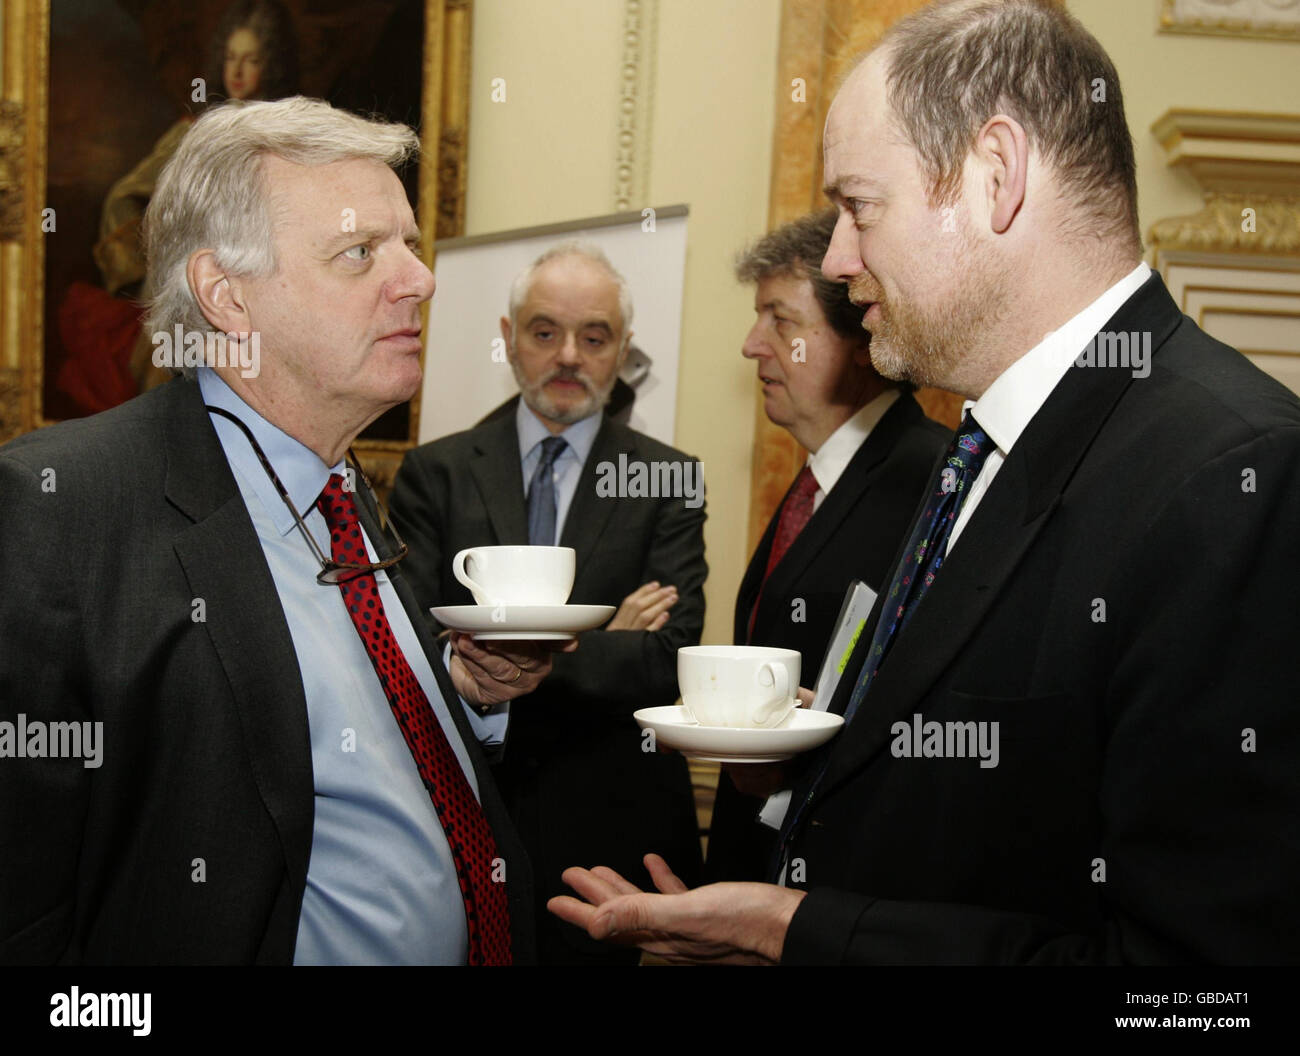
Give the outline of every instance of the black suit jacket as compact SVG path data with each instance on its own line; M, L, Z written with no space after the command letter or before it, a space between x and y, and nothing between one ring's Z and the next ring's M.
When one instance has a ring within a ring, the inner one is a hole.
M1149 378L1121 368L1072 367L1021 435L907 627L897 638L857 714L825 753L828 768L795 830L790 854L809 890L787 933L783 959L789 962L929 963L1285 962L1300 959L1300 765L1300 671L1294 660L1300 575L1293 542L1300 510L1300 401L1238 353L1207 336L1180 312L1155 274L1102 329L1151 334L1153 354ZM983 769L974 758L903 758L894 725L922 721L1000 723L999 765ZM865 651L864 643L837 696L842 710Z
M643 707L671 704L677 697L676 651L699 642L704 616L704 507L689 509L682 498L615 498L596 495L597 471L603 461L693 461L686 455L605 418L587 458L559 540L576 551L576 576L570 603L614 605L650 579L676 586L680 595L665 627L656 632L594 630L580 635L580 648L574 654L555 654L553 672L534 693L513 702L504 756L494 769L535 866L539 904L539 941L542 961L616 953L544 913L545 899L568 891L559 878L565 867L601 862L650 884L640 857L654 850L698 880L700 851L688 770L682 756L647 753L631 713ZM459 550L473 546L527 544L527 517L514 408L510 413L418 448L407 455L395 481L391 505L393 518L410 549L406 571L422 607L474 603L471 594L452 576L451 561Z
M292 639L260 544L195 382L174 380L109 412L22 436L0 450L0 626L0 720L103 721L102 766L86 770L80 760L6 759L0 762L0 876L0 961L23 963L288 963L292 960L312 841L314 800L307 708ZM534 959L531 879L528 862L459 705L449 708L474 765L482 802L508 869L514 957L520 963ZM449 702L458 699L400 572L392 577ZM371 507L362 501L359 512L372 539L379 541ZM191 879L198 859L203 859L206 881Z
M758 599L782 507L772 517L744 575L736 600L734 642L799 650L803 685L812 686L821 667L849 582L860 579L878 593L938 459L952 436L946 428L926 417L913 397L904 391L878 421L822 503L776 567ZM725 772L720 778L709 835L707 873L710 880L763 880L774 845L775 831L755 821L763 800L738 792ZM750 637L749 619L757 598L759 605Z

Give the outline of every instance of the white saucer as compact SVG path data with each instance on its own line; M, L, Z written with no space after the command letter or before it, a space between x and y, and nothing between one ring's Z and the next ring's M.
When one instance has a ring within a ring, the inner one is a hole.
M434 607L429 611L443 627L472 634L474 638L486 640L566 640L574 637L576 633L601 626L615 613L615 607L610 605L458 605Z
M782 761L819 746L835 735L843 724L842 716L826 712L797 708L783 726L773 729L759 729L701 726L685 718L685 709L678 704L637 710L633 717L643 729L653 729L657 745L674 749L693 759L726 763L761 763Z

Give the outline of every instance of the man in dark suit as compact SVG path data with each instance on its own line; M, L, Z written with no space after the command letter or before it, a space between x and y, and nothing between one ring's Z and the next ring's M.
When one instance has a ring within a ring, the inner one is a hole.
M842 683L846 725L796 792L780 846L790 886L718 884L687 892L660 859L651 860L660 896L636 892L577 868L565 875L592 904L557 900L553 908L599 937L616 929L674 957L832 963L1275 963L1299 961L1300 671L1292 658L1300 625L1293 534L1300 517L1300 400L1180 313L1158 276L1140 262L1133 155L1116 71L1098 42L1056 5L1010 2L933 6L898 24L848 78L827 115L825 180L841 215L823 269L867 308L873 361L884 374L962 391L971 403Z
M533 959L530 865L495 789L483 748L495 731L469 710L534 690L550 663L536 647L491 650L456 639L447 668L399 572L401 551L348 452L353 437L382 411L412 396L420 381L420 306L433 295L433 276L412 250L418 233L395 168L419 146L407 127L371 122L301 97L211 110L197 121L163 172L148 212L150 317L157 359L187 373L119 408L19 438L0 450L0 569L5 647L0 653L0 962L24 963L510 963Z
M737 278L755 283L755 319L741 352L756 363L769 419L787 430L811 454L772 518L746 570L735 604L735 643L796 649L801 653L804 676L810 685L820 668L850 581L859 580L878 593L948 436L948 430L925 417L909 390L882 379L869 362L869 336L862 328L862 310L849 301L845 284L828 280L819 271L837 218L832 208L788 223L767 234L740 257ZM726 767L720 778L710 826L706 874L709 880L763 880L775 845L776 830L757 820L766 793L792 777L795 768L742 766Z
M631 334L632 304L623 281L598 249L568 242L545 252L514 284L501 331L522 395L509 414L409 452L394 484L393 518L411 547L407 571L422 606L472 604L470 593L451 574L452 559L461 548L529 543L569 546L577 553L571 604L621 603L608 626L579 635L580 647L572 656L557 657L554 672L539 690L511 707L507 745L495 773L531 858L541 898L561 893L560 872L573 861L610 861L638 876L645 847L670 848L698 876L700 852L689 773L683 757L649 752L631 713L676 700L676 651L699 642L704 616L704 498L698 463L684 454L606 418L603 411ZM638 954L601 945L541 913L538 956L543 963L633 962ZM680 466L683 494L624 492L613 478L656 463Z

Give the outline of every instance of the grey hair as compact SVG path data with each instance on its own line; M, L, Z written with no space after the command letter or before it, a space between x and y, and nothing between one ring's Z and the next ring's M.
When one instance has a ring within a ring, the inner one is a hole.
M198 118L162 171L143 220L147 260L144 333L167 331L179 324L188 331L213 332L189 286L186 273L189 256L198 249L213 249L218 265L235 275L268 276L277 269L273 224L261 160L270 154L295 164L316 166L352 159L374 160L395 169L419 151L418 135L406 125L365 119L319 100L296 96L276 101L232 101L210 109Z
M837 220L837 210L833 207L791 221L769 232L738 255L735 266L738 281L756 283L773 276L787 276L807 279L827 321L840 337L864 346L869 340L869 333L862 328L864 309L850 302L847 283L827 280L821 272L821 263L827 252Z
M543 265L552 260L569 256L580 256L601 267L617 285L622 326L622 344L626 346L633 315L633 304L629 286L621 273L615 269L604 252L592 242L574 239L565 241L550 247L517 276L512 285L509 298L509 314L512 336L516 330L518 313L529 295L536 272Z

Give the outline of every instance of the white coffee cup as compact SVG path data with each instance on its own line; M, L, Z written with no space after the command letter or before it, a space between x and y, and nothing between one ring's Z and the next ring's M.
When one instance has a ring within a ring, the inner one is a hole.
M695 646L678 649L678 673L679 687L686 712L701 725L746 728L774 728L785 722L797 705L795 695L799 685L801 653L789 649L743 646Z
M453 574L460 583L469 589L478 605L565 605L572 589L575 576L575 551L568 547L511 545L468 548L457 553L453 560Z

